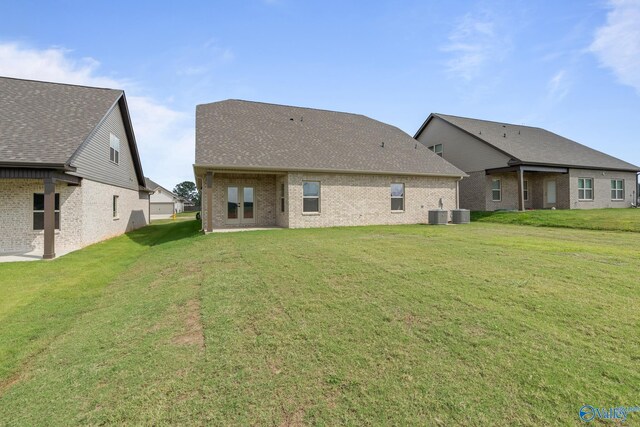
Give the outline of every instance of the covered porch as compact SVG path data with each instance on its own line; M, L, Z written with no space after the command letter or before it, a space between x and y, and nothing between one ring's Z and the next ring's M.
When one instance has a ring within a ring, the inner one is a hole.
M62 184L66 186L76 186L80 184L81 178L65 174L64 171L52 169L0 167L0 175L1 195L4 200L1 218L4 228L0 237L0 254L5 260L17 260L50 259L56 258L56 234L60 228L60 209L61 202L58 187ZM34 234L42 235L42 245L34 245L32 241Z
M527 209L570 209L569 193L568 168L530 165L517 165L508 167L487 170L486 174L489 179L489 188L488 207L494 208L487 210L510 209L523 211Z
M286 207L287 174L283 172L212 170L204 170L201 175L195 174L201 178L200 185L202 192L202 223L204 232L278 228L287 226Z

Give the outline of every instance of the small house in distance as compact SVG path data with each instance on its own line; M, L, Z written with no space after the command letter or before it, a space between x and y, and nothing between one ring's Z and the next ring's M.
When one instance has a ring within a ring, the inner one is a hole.
M30 253L47 259L54 258L57 252L67 252L146 225L149 221L148 203L149 199L124 92L117 90L0 77L0 254Z
M396 127L357 114L238 100L227 100L196 106L196 149L194 169L197 187L202 191L202 227L207 232L215 228L276 226L294 228L354 225L427 223L429 210L442 206L448 210L457 209L457 183L465 174Z
M552 208L565 209L580 209L628 207L637 200L637 174L639 167L540 128L481 120L434 113L428 117L415 136L423 145L470 175L460 182L460 208L482 211L538 209Z
M146 176L145 180L147 188L152 191L150 198L150 214L152 219L166 218L175 213L182 213L184 210L184 200L180 197L169 190L163 187Z

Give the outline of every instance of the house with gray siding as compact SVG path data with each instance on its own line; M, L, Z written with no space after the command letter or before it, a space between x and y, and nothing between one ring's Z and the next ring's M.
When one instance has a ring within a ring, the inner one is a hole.
M481 211L540 209L581 209L629 207L637 201L637 175L639 167L540 128L439 114L430 115L414 136L420 143L469 175L460 182L460 208Z
M54 258L57 252L68 252L146 225L149 221L149 193L145 186L144 177L124 92L118 90L0 77L0 254L34 253L46 259Z
M197 187L202 193L202 229L210 233L214 228L275 226L293 228L383 224L411 224L428 222L428 211L442 206L449 211L458 207L458 183L465 173L440 157L396 127L356 114L237 100L227 100L196 106L196 148L194 170Z

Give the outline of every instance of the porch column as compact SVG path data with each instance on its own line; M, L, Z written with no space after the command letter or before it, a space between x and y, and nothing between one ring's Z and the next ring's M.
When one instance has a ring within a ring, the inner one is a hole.
M524 197L524 185L523 172L522 167L518 167L517 171L518 191L518 208L521 212L525 210Z
M43 259L51 259L55 258L55 181L51 178L45 178L44 181L44 248Z
M211 232L213 228L213 200L212 202L213 194L212 188L213 186L213 172L207 172L205 181L206 189L206 200L207 198L206 208L207 212L206 229L207 232Z

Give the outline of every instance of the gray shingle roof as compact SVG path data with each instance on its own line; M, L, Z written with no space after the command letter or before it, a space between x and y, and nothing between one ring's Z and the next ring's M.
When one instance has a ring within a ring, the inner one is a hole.
M145 177L145 184L146 188L150 190L155 191L159 188L160 188L167 192L171 194L175 197L180 199L180 197L174 193L147 177Z
M123 94L122 90L105 89L0 77L0 163L7 164L33 163L38 164L65 164L116 102Z
M246 169L250 168L288 170L324 170L381 173L464 176L464 173L432 152L399 129L361 115L314 109L236 100L228 100L196 106L196 166L202 166Z
M638 171L639 167L583 145L541 128L481 120L434 113L433 115L442 119L480 139L524 164L528 163L550 165L603 169Z

